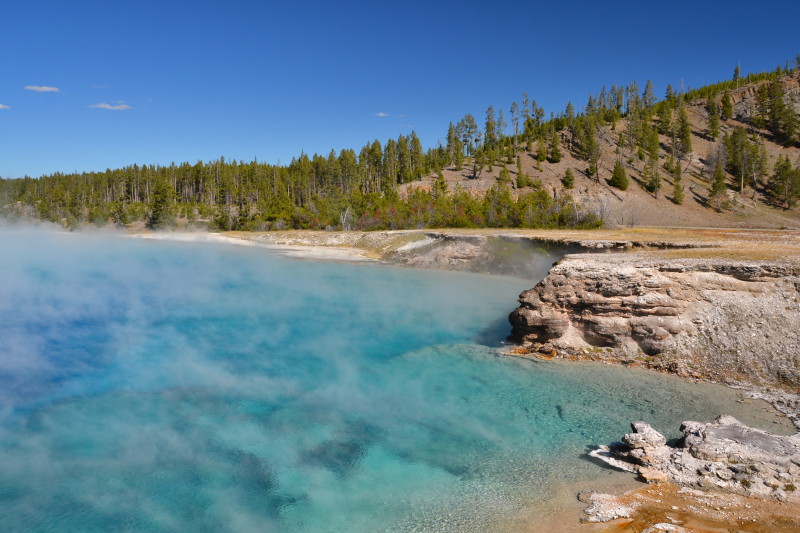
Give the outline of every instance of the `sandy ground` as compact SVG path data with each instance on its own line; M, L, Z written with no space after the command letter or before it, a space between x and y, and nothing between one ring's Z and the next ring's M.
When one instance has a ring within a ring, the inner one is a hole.
M173 232L165 232L163 233L142 233L132 234L131 237L138 238L179 242L218 242L240 246L249 246L263 248L278 254L303 259L335 261L374 261L375 259L368 256L366 251L358 248L344 247L321 246L313 244L303 245L274 244L217 233Z

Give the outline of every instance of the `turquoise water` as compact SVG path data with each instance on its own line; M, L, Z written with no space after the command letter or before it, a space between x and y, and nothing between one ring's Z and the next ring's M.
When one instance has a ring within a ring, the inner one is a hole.
M381 265L304 261L277 256L266 250L209 243L148 242L112 236L0 231L0 531L148 531L327 532L484 531L499 518L550 495L554 485L596 475L599 467L583 457L587 447L619 439L631 420L644 419L673 434L682 419L711 417L737 408L732 393L646 372L597 365L545 363L498 357L496 349L509 330L505 317L531 280L394 268Z

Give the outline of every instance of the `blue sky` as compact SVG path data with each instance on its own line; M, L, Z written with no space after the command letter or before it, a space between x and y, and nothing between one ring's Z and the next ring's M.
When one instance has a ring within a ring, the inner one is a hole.
M660 97L669 83L694 87L729 77L738 61L744 73L772 69L799 54L800 2L484 2L338 2L179 1L33 1L4 3L0 36L3 53L0 100L0 177L110 169L134 163L153 164L226 158L288 163L294 155L360 147L366 143L416 131L426 148L444 138L448 124L471 112L481 122L488 104L505 111L526 92L547 111L561 112L569 99L582 109L590 92L598 92L603 84L653 81ZM58 91L31 90L47 86Z

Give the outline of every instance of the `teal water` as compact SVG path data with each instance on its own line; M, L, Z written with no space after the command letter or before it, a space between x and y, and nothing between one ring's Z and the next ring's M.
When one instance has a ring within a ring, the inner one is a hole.
M519 292L535 284L534 280L289 259L264 250L209 243L148 242L112 236L0 231L0 500L0 531L136 531L337 532L484 531L501 517L550 495L555 485L594 476L600 468L584 458L587 447L619 439L634 419L644 419L673 436L681 419L707 419L725 411L749 420L731 392L641 371L596 365L547 363L497 357L496 349L509 330L506 320Z

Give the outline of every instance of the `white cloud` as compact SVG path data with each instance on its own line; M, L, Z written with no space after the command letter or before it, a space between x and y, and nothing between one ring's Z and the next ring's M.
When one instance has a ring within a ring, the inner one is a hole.
M86 107L93 108L103 109L110 110L124 110L131 109L131 106L125 104L120 102L116 106L108 103L102 102L93 105L89 105Z
M24 87L27 90L38 92L60 92L60 89L56 87L44 86L29 85Z
M375 113L374 116L379 117L388 117L389 115L389 114L382 112L378 112L380 113Z
M0 110L7 109L11 109L11 107L6 105L0 104Z

